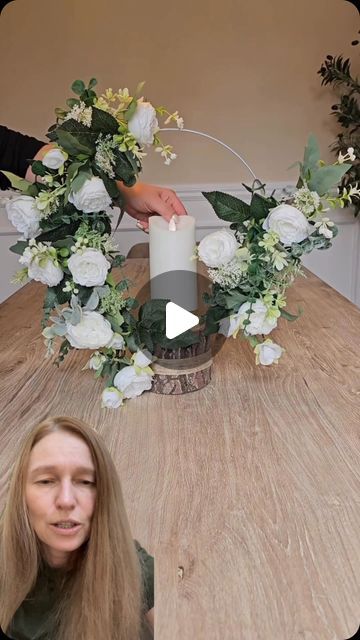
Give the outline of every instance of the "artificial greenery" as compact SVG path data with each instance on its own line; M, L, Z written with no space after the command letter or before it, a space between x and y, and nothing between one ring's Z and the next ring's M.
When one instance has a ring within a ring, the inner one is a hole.
M321 85L332 85L335 89L339 91L339 101L331 107L331 112L343 129L337 136L336 140L331 146L332 150L338 154L349 148L353 148L356 158L350 169L344 176L340 186L341 188L360 183L360 106L359 102L360 86L358 78L354 76L352 72L350 58L344 59L342 55L337 56L327 55L318 72L322 78ZM360 210L360 197L354 197L353 204L356 217Z

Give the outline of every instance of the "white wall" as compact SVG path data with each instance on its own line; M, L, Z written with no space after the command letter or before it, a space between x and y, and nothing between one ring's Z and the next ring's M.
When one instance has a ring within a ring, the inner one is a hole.
M355 219L350 210L337 210L332 213L332 218L339 227L339 235L335 238L332 249L322 251L316 250L304 259L304 264L312 271L354 303L360 306L360 219ZM212 230L224 226L223 222L217 218L211 207L202 195L201 191L219 190L231 193L237 197L245 199L248 195L242 186L231 184L222 184L182 185L175 185L176 191L184 203L188 213L194 216L197 222L197 241ZM9 247L17 241L18 235L7 219L4 208L1 204L2 195L0 195L0 270L1 274L0 301L4 300L19 287L10 283L11 278L15 271L19 268L17 256L8 251ZM126 255L131 246L139 242L148 242L148 236L136 228L134 220L126 215L115 235L120 252ZM276 189L282 190L288 183L268 183L269 191ZM113 218L116 222L116 213ZM6 192L0 192L5 196Z

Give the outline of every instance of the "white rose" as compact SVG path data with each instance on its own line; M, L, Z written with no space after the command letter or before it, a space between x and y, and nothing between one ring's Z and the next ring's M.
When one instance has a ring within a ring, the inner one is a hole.
M208 235L200 241L198 248L198 254L201 261L205 263L207 267L215 268L219 267L230 262L234 257L239 244L232 232L224 228Z
M99 177L94 176L90 179L87 179L81 188L75 192L70 192L68 199L78 210L87 213L97 212L105 210L110 205L112 201L107 191L103 182Z
M18 231L23 234L26 239L32 238L36 236L40 230L39 222L41 214L38 208L37 209L35 198L24 195L20 195L9 200L5 205L6 212L9 220Z
M142 394L146 390L150 390L152 385L152 377L149 373L143 372L137 374L134 366L126 366L115 375L114 384L119 391L123 392L125 398L133 398Z
M88 364L88 368L96 371L100 370L107 359L106 356L98 352L95 352L91 357Z
M268 309L266 305L260 300L258 300L254 303L246 302L242 304L238 312L243 327L244 321L249 319L251 323L244 327L245 333L249 335L264 334L269 334L277 325L277 318L272 317L267 319L266 316ZM251 310L250 317L248 313L251 305Z
M100 313L93 311L83 311L80 323L72 326L68 321L67 326L67 332L66 337L72 346L79 349L97 349L106 346L112 338L113 333L111 327L110 322L103 317Z
M134 355L133 353L132 360L134 364L134 365L140 368L144 368L150 365L152 362L151 354L148 351L144 350L145 351L138 350Z
M219 332L227 337L229 337L235 334L236 335L240 328L244 328L244 333L248 335L269 334L277 325L277 318L265 318L268 310L266 306L261 300L258 300L254 303L246 302L242 304L237 313L220 321ZM244 321L249 320L251 323L244 326ZM251 305L251 314L248 313Z
M143 98L137 99L137 106L134 115L129 119L128 126L129 131L140 145L151 145L154 140L154 135L159 129L159 125L154 107L148 102L144 102Z
M48 168L55 170L60 168L68 158L68 155L62 151L58 148L55 148L48 151L44 156L42 160L42 164Z
M115 332L112 337L110 341L106 346L110 348L112 348L116 350L123 350L125 346L125 341L122 335L118 333Z
M312 228L304 214L298 209L293 206L286 204L281 204L270 211L262 226L267 231L271 230L279 234L280 242L286 246L288 246L294 243L299 243L310 235Z
M256 354L256 362L266 366L277 363L283 352L283 348L278 345L270 340L265 340L264 342L257 345L254 350Z
M123 405L123 400L124 396L119 390L114 387L108 387L103 390L102 395L102 408L110 408L115 409Z
M105 282L108 271L112 265L110 263L105 257L101 251L92 248L88 248L81 252L73 254L68 261L68 267L76 283L81 285L90 287L95 286L102 286Z
M60 283L63 278L63 273L62 269L54 264L51 258L47 258L45 264L43 259L41 259L41 266L34 260L31 261L28 267L28 276L32 279L40 282L50 287L56 286Z

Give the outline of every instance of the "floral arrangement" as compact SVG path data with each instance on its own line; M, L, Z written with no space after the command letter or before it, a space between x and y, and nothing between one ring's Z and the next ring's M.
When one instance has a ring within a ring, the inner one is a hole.
M212 294L205 297L210 306L205 319L207 334L218 332L228 337L236 337L239 332L248 339L254 350L257 364L268 365L277 363L283 352L283 348L266 337L276 328L280 316L292 322L299 317L286 311L286 290L301 272L301 256L315 249L328 249L339 230L327 215L329 208L344 207L360 194L358 185L345 187L339 192L333 190L352 165L347 162L355 160L354 150L349 148L345 155L340 152L336 162L328 166L322 161L316 139L310 135L305 151L303 162L299 163L300 175L296 188L293 193L277 200L272 194L269 198L265 194L265 185L255 182L252 188L246 187L251 194L251 202L247 203L225 193L215 192L203 194L211 204L219 218L231 223L230 228L211 233L200 242L197 252L199 258L208 268L208 274L213 283Z
M139 307L138 301L129 294L130 283L125 277L116 282L113 269L122 267L125 257L118 254L111 238L111 208L118 206L123 212L123 203L117 180L129 187L135 183L147 145L153 145L167 164L175 158L172 148L162 143L158 136L158 116L165 117L165 125L174 122L180 130L184 123L177 111L171 113L162 107L155 108L141 96L142 84L132 97L126 88L115 93L110 89L98 97L94 90L96 80L92 79L87 87L79 79L71 86L77 97L67 101L68 109L56 109L57 121L47 134L53 146L42 159L30 163L37 182L31 183L5 171L13 187L22 193L7 201L6 208L9 219L24 236L12 248L23 267L16 277L21 282L30 277L48 286L44 302L43 332L49 357L55 355L55 342L61 340L55 362L59 365L71 349L92 350L87 367L106 382L101 398L103 407L118 408L128 398L134 398L152 387L154 372L152 366L157 348L176 349L196 344L202 338L218 332L233 337L240 333L249 340L255 351L257 362L266 365L277 362L283 349L266 337L276 326L280 316L292 321L296 317L285 311L285 291L301 270L301 256L315 248L326 249L338 230L326 215L327 207L340 206L360 192L356 186L343 190L341 194L333 194L331 190L350 168L351 154L342 155L334 165L328 166L321 162L315 138L310 137L300 169L300 177L296 190L286 201L265 195L264 185L257 182L250 188L251 200L249 204L227 194L216 192L204 194L220 218L229 223L230 227L211 234L202 240L196 253L208 268L209 276L213 283L211 293L206 294L207 312L203 319L202 335L190 330L171 340L166 338L165 319L166 300L151 300Z

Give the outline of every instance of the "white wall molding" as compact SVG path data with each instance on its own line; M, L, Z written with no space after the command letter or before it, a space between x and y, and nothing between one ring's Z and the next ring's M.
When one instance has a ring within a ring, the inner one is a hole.
M326 251L315 251L304 258L304 265L360 307L360 219L355 219L351 210L332 210L329 215L339 227L339 234L330 250ZM176 191L189 213L196 218L197 234L198 241L207 233L228 225L223 221L217 218L211 206L201 193L215 190L229 193L241 199L249 200L250 196L242 184L227 183L219 184L203 184L186 184L166 185ZM19 287L10 283L13 274L18 268L18 257L7 250L15 242L19 235L7 218L4 206L5 199L14 195L12 191L0 192L0 264L1 272L0 301L5 299ZM145 242L149 239L144 233L136 228L135 221L126 214L115 234L116 240L120 252L126 254L131 246L139 242ZM288 182L274 182L266 184L268 193L276 190L277 194L295 185ZM116 225L118 209L112 211L114 227Z

